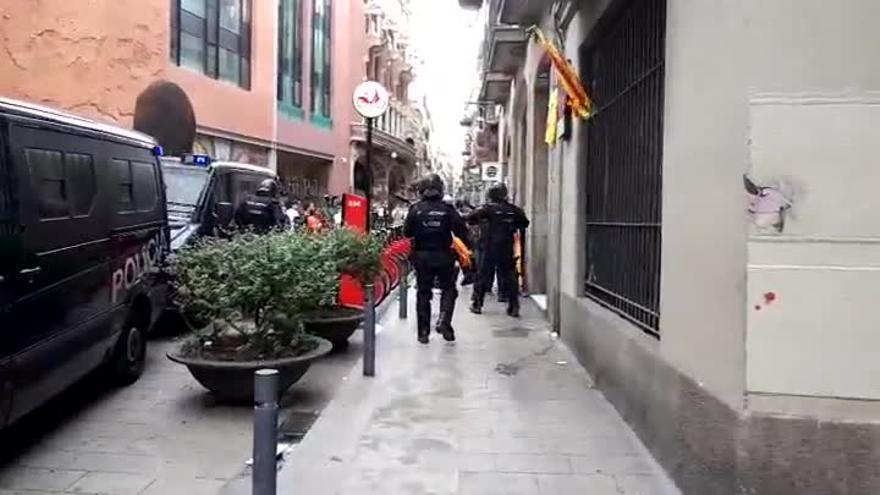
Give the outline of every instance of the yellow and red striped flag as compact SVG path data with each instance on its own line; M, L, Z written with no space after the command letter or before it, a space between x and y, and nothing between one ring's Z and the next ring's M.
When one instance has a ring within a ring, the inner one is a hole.
M564 58L556 46L546 38L543 32L536 26L532 26L526 31L536 37L538 42L542 46L549 57L561 86L567 96L567 103L575 114L582 118L589 118L592 112L592 102L576 70L568 60Z

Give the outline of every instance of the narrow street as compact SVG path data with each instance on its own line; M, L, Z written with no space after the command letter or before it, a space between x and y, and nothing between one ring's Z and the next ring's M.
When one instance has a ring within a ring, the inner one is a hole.
M408 320L400 320L394 311L385 316L377 350L377 377L364 378L356 366L304 440L289 453L278 476L279 493L338 495L679 495L678 490L586 373L561 341L552 337L546 321L533 302L523 299L523 318L516 320L503 315L503 306L490 301L483 316L475 316L467 311L470 289L462 290L454 320L458 340L451 345L435 334L428 346L416 343L414 303ZM249 480L240 480L227 486L222 495L249 495Z
M105 494L190 495L215 494L228 482L247 473L246 461L252 456L252 407L220 405L193 379L185 368L167 360L164 354L176 345L172 337L160 337L150 343L147 368L140 380L127 388L109 389L95 377L85 380L0 437L0 495L53 493L72 494ZM289 441L297 441L311 425L361 353L360 336L355 335L347 352L333 354L315 363L307 374L283 399L281 434Z

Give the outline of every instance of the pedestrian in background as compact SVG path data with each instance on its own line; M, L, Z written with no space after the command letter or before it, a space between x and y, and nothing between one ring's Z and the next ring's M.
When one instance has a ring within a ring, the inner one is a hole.
M421 199L411 207L405 220L404 235L413 240L412 262L416 272L417 286L417 336L420 343L425 344L429 342L430 331L431 303L435 283L441 291L440 312L437 330L449 342L455 341L455 336L452 321L457 295L455 275L456 256L453 250L453 235L458 237L470 248L471 244L469 232L464 221L452 205L443 202L444 183L437 174L432 174L420 181L418 189Z
M285 213L288 219L290 228L291 230L295 230L297 228L299 220L301 214L299 210L299 206L293 201L287 200L287 207Z
M470 311L481 315L486 291L491 287L497 270L499 279L498 288L507 301L507 314L514 317L519 317L520 310L514 251L515 235L529 226L529 222L523 210L509 202L507 187L503 184L498 184L491 187L488 192L489 202L473 212L467 219L470 224L477 225L485 221L485 228L481 234L480 247L482 251L479 269L479 279L475 287L475 293Z

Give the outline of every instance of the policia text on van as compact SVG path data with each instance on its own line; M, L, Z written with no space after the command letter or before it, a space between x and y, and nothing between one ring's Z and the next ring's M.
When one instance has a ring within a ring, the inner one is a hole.
M155 142L148 136L44 108L0 98L0 427L10 424L99 366L119 383L133 383L143 371L147 332L164 307L165 289L159 269L167 250L167 223L164 188Z

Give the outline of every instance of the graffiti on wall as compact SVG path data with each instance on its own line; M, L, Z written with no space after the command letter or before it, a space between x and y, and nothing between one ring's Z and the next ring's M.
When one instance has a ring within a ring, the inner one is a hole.
M745 189L749 196L748 210L752 223L760 233L772 233L779 234L784 231L786 219L790 214L792 203L792 188L786 181L780 181L765 185L748 175L743 176Z

